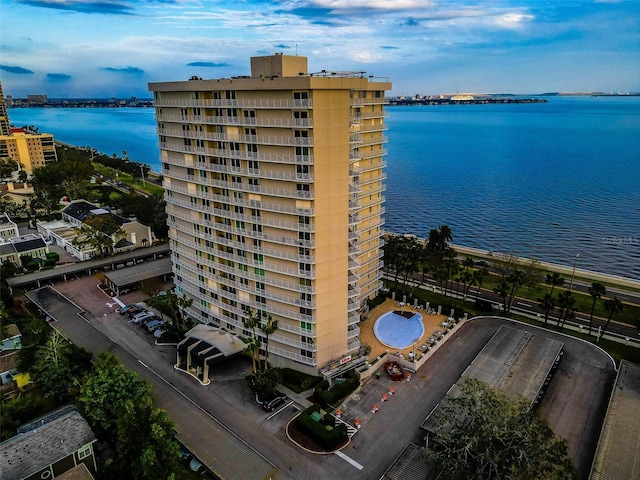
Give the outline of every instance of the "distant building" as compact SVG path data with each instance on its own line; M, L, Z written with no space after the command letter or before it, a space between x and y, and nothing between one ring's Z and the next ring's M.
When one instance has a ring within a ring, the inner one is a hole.
M18 434L0 444L0 478L8 480L31 480L52 479L82 464L91 472L96 472L96 463L94 450L94 444L97 440L90 427L80 413L68 407L63 407L33 421L19 428Z
M32 95L27 95L27 100L29 104L42 105L48 103L48 99L47 95L41 94L30 94Z
M20 256L27 255L36 258L44 258L49 251L49 249L44 240L40 235L32 234L25 235L9 239L5 242L0 242L0 262L7 261L20 265Z
M10 122L7 109L7 103L4 96L2 88L2 84L0 80L0 136L8 136L10 133Z
M19 232L17 224L11 220L7 214L0 214L0 241L7 241L11 238L17 237L19 234Z
M9 135L0 135L0 157L7 157L16 161L21 165L20 169L24 169L28 174L32 174L34 169L57 161L57 155L53 135L49 134L40 134L25 128L11 128Z
M382 277L382 219L385 185L385 91L392 87L386 79L374 80L363 72L324 71L309 74L306 57L277 54L251 58L251 76L155 83L148 85L154 94L176 289L195 301L187 311L195 320L240 333L250 310L263 312L279 322L279 329L269 337L269 361L278 366L287 366L314 374L332 362L349 363L360 359L359 323L367 308L367 300L378 295Z
M134 218L125 218L115 214L108 210L84 200L76 200L69 203L62 211L62 220L47 222L37 222L38 232L45 238L51 241L73 255L80 260L88 260L99 254L93 247L75 245L74 241L81 234L78 230L84 227L88 218L101 215L108 215L119 228L123 231L123 235L112 234L105 232L104 235L112 237L113 242L112 253L121 253L152 245L154 238L150 227L142 224Z
M30 175L35 168L42 167L49 163L57 161L57 157L53 135L44 133L42 134L26 128L11 128L7 107L0 81L0 158L10 158L16 161L21 165L20 169L24 169ZM46 104L46 96L34 96L37 97L44 97Z

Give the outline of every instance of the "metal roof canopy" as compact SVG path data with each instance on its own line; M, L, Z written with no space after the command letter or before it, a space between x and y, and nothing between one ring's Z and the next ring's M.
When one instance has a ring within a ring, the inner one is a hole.
M104 273L104 275L111 283L119 288L134 284L149 279L172 273L172 265L171 258L169 257L149 262L140 263L130 267Z
M514 397L518 396L522 397L533 405L538 397L562 352L564 346L562 342L533 334L529 332L503 326L498 330L472 362L459 379L470 377L479 380L505 392L509 396ZM424 430L431 433L436 432L438 427L436 418L442 401L427 417L421 425ZM459 390L456 383L443 401L449 396L456 396Z
M624 480L636 478L640 478L640 365L622 359L604 422L593 463L589 480Z

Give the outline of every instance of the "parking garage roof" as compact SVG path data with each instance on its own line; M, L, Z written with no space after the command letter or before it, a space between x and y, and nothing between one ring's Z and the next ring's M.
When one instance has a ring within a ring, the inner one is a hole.
M628 361L622 360L608 408L594 459L590 476L590 480L625 480L640 477L640 365Z

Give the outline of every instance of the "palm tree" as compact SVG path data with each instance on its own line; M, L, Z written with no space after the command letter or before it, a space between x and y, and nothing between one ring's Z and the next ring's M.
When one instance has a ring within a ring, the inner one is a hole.
M250 355L252 360L253 372L254 374L257 373L256 358L259 354L261 343L259 338L255 337L251 337L245 340L246 346L244 352Z
M572 314L575 313L574 304L575 306L575 298L573 294L569 291L561 291L558 296L558 306L560 309L560 314L557 322L561 322L560 327L561 331L564 326L566 320L570 313Z
M267 314L266 316L262 315L265 320L265 323L260 325L260 329L265 336L265 348L264 369L267 370L268 368L268 353L269 339L269 335L273 334L278 328L278 320L273 320L271 315Z
M248 317L242 319L243 325L245 329L250 331L250 335L247 341L247 345L251 345L251 348L247 348L246 351L252 355L252 360L255 364L257 359L259 365L259 353L261 342L255 330L260 327L260 322L261 316L259 312L249 308L248 313ZM255 372L255 365L254 367L254 374ZM258 348L255 348L256 344Z
M482 268L482 269L476 271L475 270L473 274L474 278L473 281L476 286L477 286L476 295L476 300L478 299L479 293L484 282L489 274L489 272L486 268Z
M565 280L558 272L554 272L553 274L547 274L546 276L545 283L551 285L551 291L550 293L552 297L554 295L553 294L555 286L561 286L563 285Z
M543 298L539 300L539 304L545 313L544 323L547 324L549 313L553 311L555 307L555 301L550 293L546 293Z
M614 315L622 311L623 309L623 304L621 300L616 296L611 299L607 299L604 305L605 309L609 314L605 325L600 333L598 340L600 342Z
M593 300L590 315L589 327L588 334L591 335L592 329L592 324L595 306L597 299L606 294L606 289L604 285L598 282L593 282L591 287L588 288L588 293L592 296Z

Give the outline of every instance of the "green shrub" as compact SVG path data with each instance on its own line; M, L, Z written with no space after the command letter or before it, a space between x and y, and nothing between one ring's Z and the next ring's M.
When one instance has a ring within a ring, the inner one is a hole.
M383 293L379 293L375 298L367 300L367 304L370 309L372 309L381 304L387 299L387 295Z
M323 406L335 405L338 401L347 396L357 389L360 382L354 370L348 372L346 380L338 384L334 384L333 387L329 388L329 383L325 380L316 386L314 392L314 398Z
M51 258L47 258L44 262L44 266L47 267L47 266L52 267L56 265L57 261L56 259Z
M326 451L332 451L347 438L347 433L346 426L342 423L335 424L335 420L330 414L326 414L321 421L316 422L309 416L314 412L319 412L321 409L320 405L314 404L299 415L296 419L296 425L301 432L310 438ZM332 429L327 429L328 425Z
M34 260L29 262L26 265L26 269L30 271L35 271L39 269L40 267L40 263Z
M281 372L282 374L282 384L297 393L300 393L314 387L315 386L322 381L322 377L309 375L287 368L283 368Z
M54 262L60 261L59 260L60 258L58 253L54 252L50 252L46 254L46 259L49 260L54 260Z

